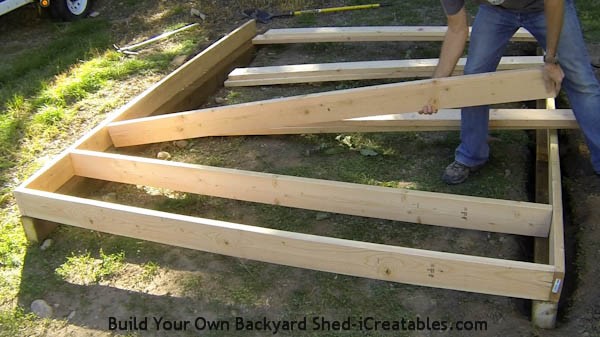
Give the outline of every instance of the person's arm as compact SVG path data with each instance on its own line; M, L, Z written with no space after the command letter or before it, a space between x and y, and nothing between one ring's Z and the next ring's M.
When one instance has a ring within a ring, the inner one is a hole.
M438 64L433 74L433 78L437 78L450 76L453 72L456 65L459 59L463 54L466 42L469 35L466 11L464 5L456 14L447 15L448 27L443 43ZM418 112L424 114L430 114L437 113L438 109L434 102L430 102Z
M544 76L548 90L553 90L556 94L559 91L564 74L557 60L557 49L563 24L564 12L564 0L545 0L544 3L547 30L546 35L546 53L544 67Z

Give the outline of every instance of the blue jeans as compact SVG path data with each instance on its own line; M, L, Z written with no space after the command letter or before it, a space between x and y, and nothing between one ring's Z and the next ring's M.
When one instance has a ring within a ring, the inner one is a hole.
M600 172L600 86L591 66L574 5L572 0L565 0L564 22L557 52L560 64L565 74L562 86L565 90L575 116L585 137L591 156L592 166L596 172ZM523 27L533 34L544 50L546 46L546 20L543 12L519 13L501 9L490 5L481 5L474 21L464 74L486 73L495 71L509 40L519 27ZM489 105L462 108L461 131L461 143L456 151L455 160L467 166L475 166L485 163L489 156L489 148L487 143L489 114Z

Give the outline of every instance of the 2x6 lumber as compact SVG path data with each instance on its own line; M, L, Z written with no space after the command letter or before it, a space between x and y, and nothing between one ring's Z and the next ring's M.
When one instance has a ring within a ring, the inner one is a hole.
M553 284L551 300L555 302L559 301L560 296L563 286L565 271L564 229L563 216L562 191L560 165L558 136L556 130L549 130L549 196L553 211L549 237L549 262L556 270Z
M447 31L447 26L371 26L369 27L326 27L304 28L271 29L261 35L256 36L253 40L253 44L276 44L299 43L334 42L361 42L384 41L442 41ZM518 41L531 42L535 41L532 35L524 29L519 29L512 38L512 41Z
M438 63L439 59L415 59L411 60L398 60L328 63L320 64L306 64L244 68L236 68L230 74L224 85L229 87L300 83L333 81L404 78L430 77ZM541 56L508 56L501 59L498 70L506 70L528 68L544 64ZM460 58L457 64L454 75L462 74L467 58Z
M460 109L443 109L432 115L424 115L416 113L411 113L377 116L351 119L342 121L319 123L303 126L274 128L224 133L220 136L261 135L301 134L320 133L368 132L428 131L435 131L456 130L460 129ZM508 129L531 130L554 128L552 129L576 129L578 125L573 114L570 109L490 109L490 129Z
M16 192L17 201L26 211L26 215L93 230L192 249L272 263L362 277L426 286L532 299L547 300L554 272L553 266L408 248L362 242L290 232L173 214L74 197L41 191L19 188Z
M539 203L550 203L548 193L549 188L548 167L549 132L546 130L536 130L536 171L535 173L536 187L535 201ZM550 301L533 301L532 306L532 322L536 327L546 329L551 329L555 327L558 307L558 303ZM549 264L549 242L548 238L534 238L534 262L539 263ZM554 108L553 99L546 100L538 100L536 106L541 109Z
M112 123L108 126L109 132L115 146L120 147L208 136L220 135L226 132L303 125L311 123L328 122L360 117L411 112L417 111L428 103L444 108L500 103L554 97L555 93L546 91L541 67L533 69L517 70L388 84L268 100L197 110Z
M549 205L409 190L280 175L156 160L115 154L85 151L73 151L71 155L77 175L92 178L131 184L151 186L179 191L239 200L345 214L433 225L543 237L548 235L551 210Z

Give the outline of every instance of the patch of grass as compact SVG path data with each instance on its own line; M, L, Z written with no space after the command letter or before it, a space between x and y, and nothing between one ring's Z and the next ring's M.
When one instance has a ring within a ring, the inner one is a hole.
M159 273L160 267L157 263L150 261L148 262L143 264L142 267L143 272L142 273L142 279L145 281L150 281Z
M79 255L72 255L66 259L68 260L55 270L57 275L70 282L84 285L97 283L119 272L123 268L124 252L109 254L105 254L101 248L99 254L99 258L93 258L89 251Z
M29 335L35 328L39 324L33 314L26 314L20 309L13 310L0 310L0 337L10 337L21 336L26 334Z

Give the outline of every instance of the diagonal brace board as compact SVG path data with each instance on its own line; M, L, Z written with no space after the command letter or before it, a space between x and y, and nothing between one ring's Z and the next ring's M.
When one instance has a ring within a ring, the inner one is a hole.
M152 143L174 140L218 135L228 132L300 125L311 123L336 121L351 118L418 111L427 103L433 104L440 108L448 108L519 101L552 97L556 94L546 90L541 67L533 69L518 70L406 82L365 87L247 103L123 121L109 124L108 130L115 146L119 147Z
M34 190L20 187L14 193L23 215L93 230L192 249L266 262L362 277L419 285L531 299L548 300L555 267L548 265L448 253L362 242L290 232L168 213Z
M548 235L552 209L549 205L401 189L279 175L181 163L98 152L74 150L71 155L75 174L91 178L131 184L145 185L179 191L254 202L353 215L433 225L543 237Z

